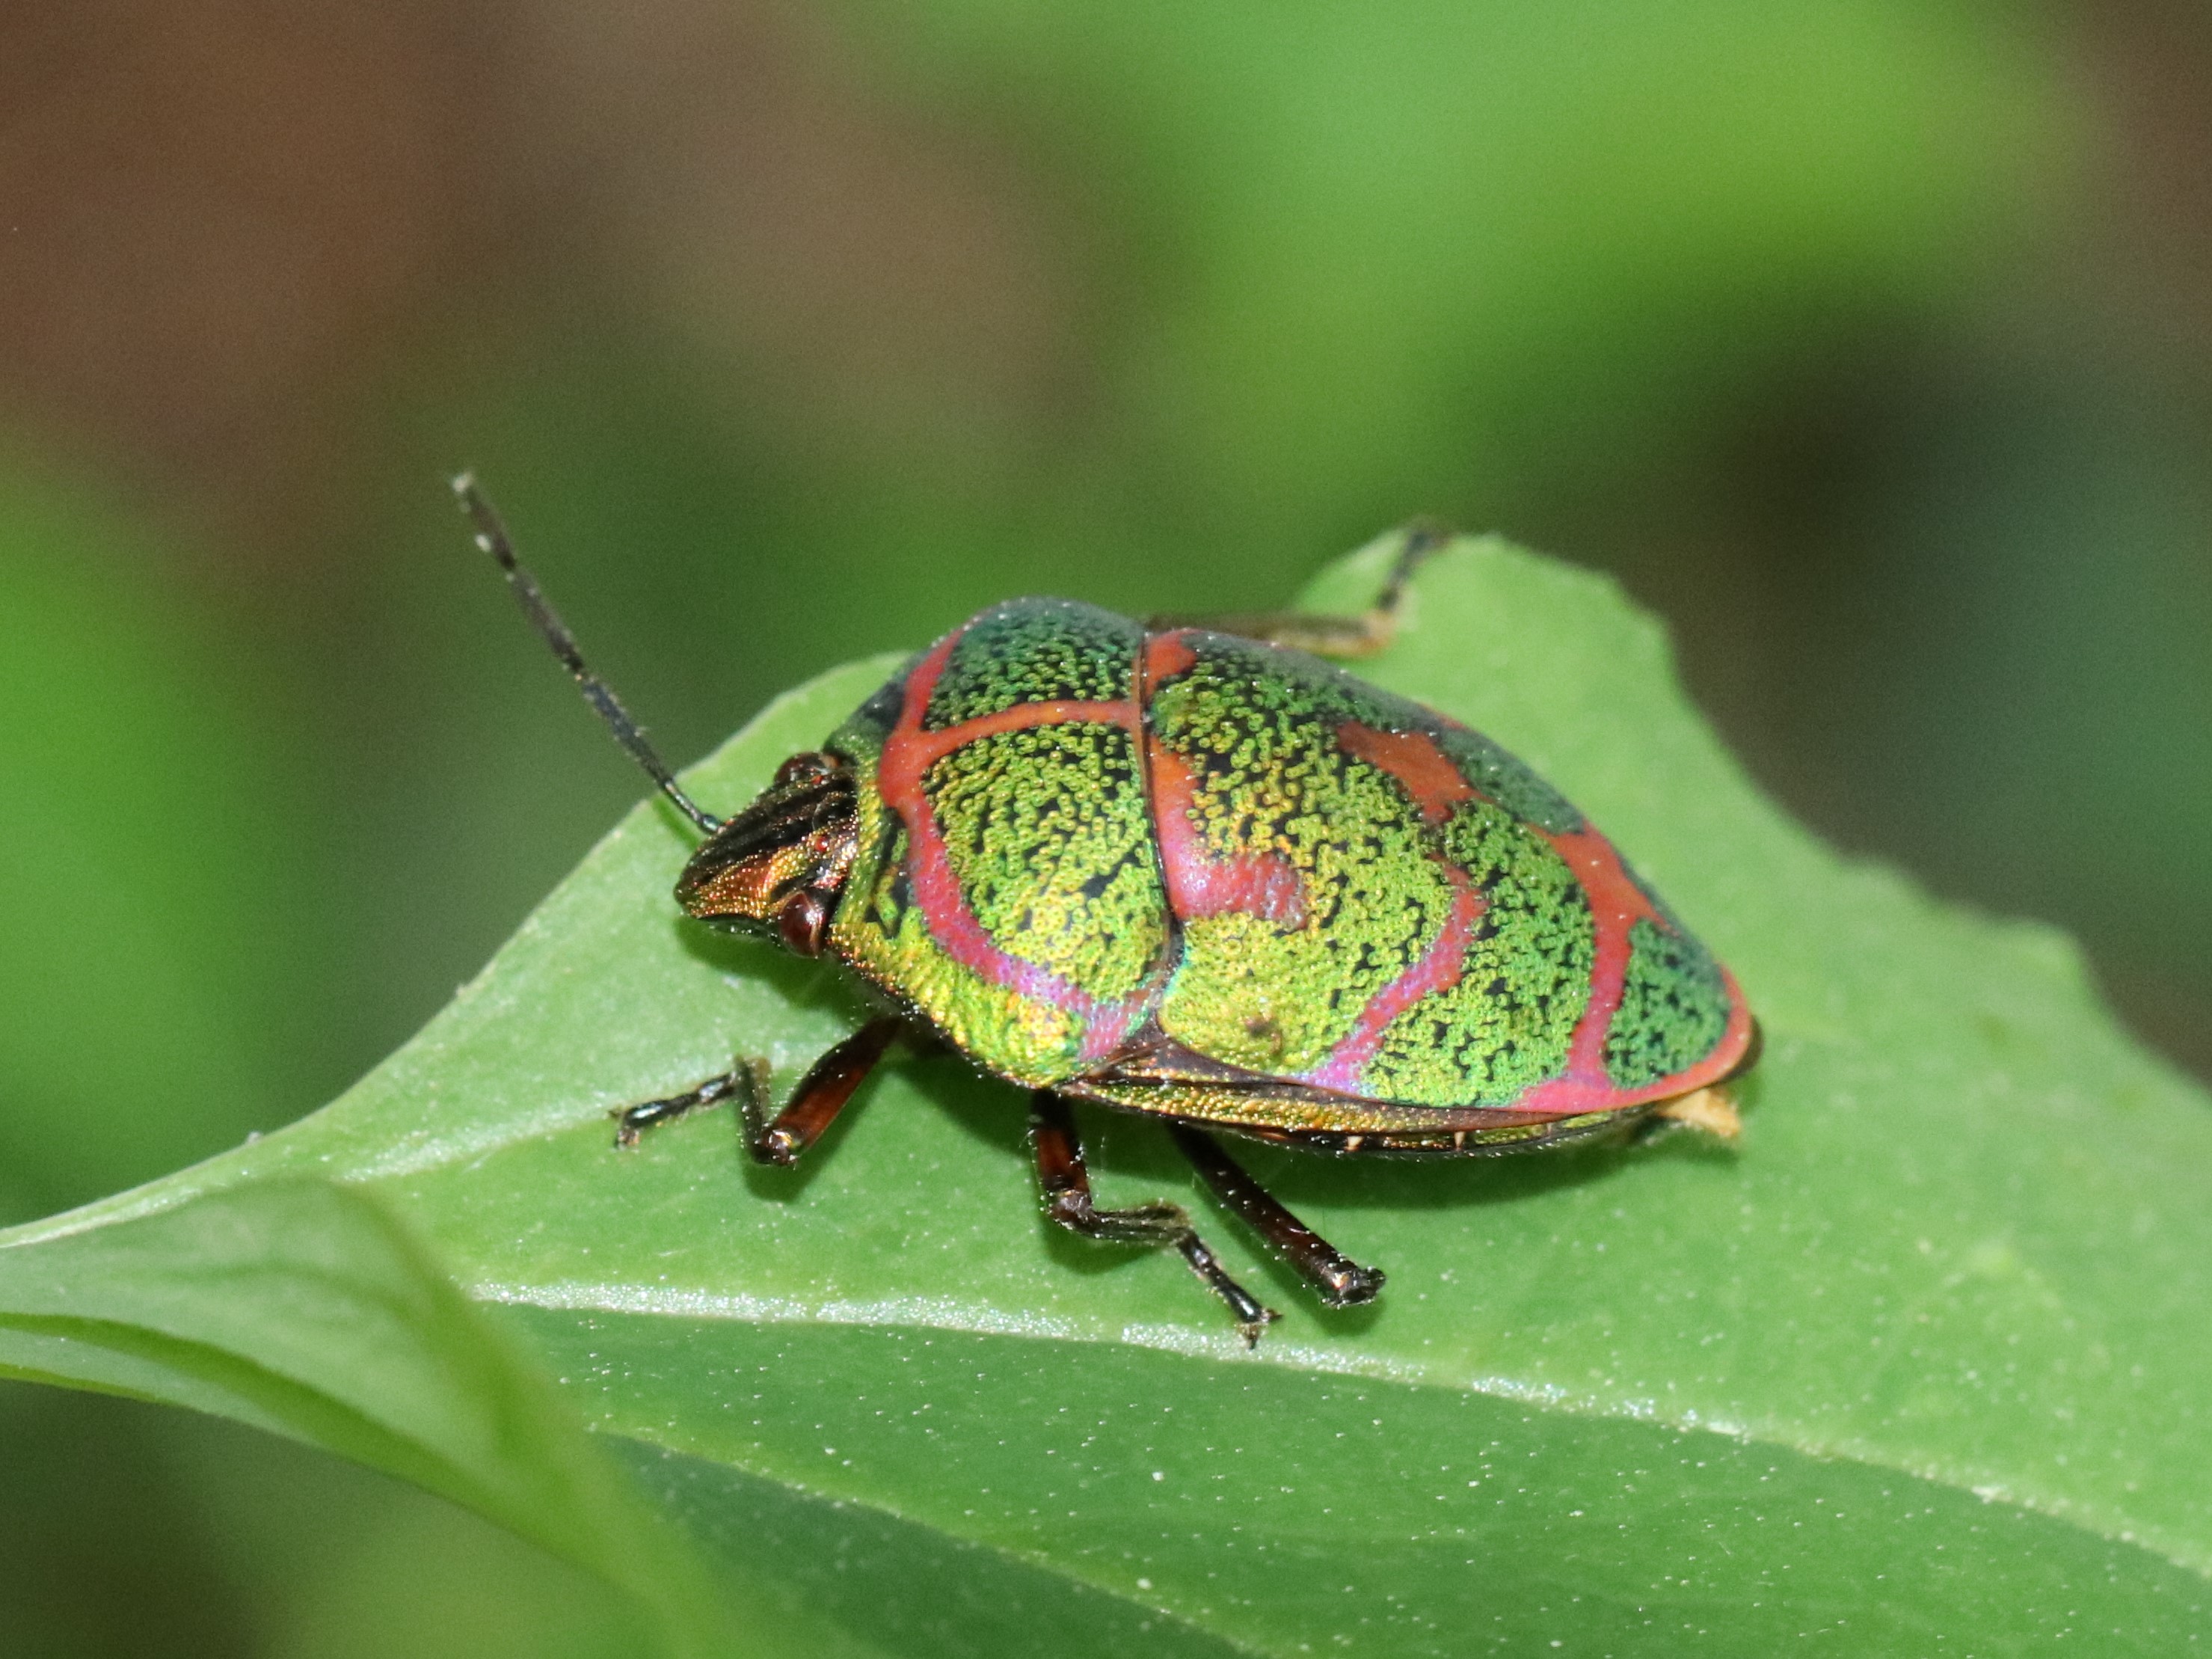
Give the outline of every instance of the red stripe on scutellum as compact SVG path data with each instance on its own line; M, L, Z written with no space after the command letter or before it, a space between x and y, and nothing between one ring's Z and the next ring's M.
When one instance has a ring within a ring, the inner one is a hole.
M1306 915L1305 885L1299 870L1287 860L1268 853L1218 857L1206 848L1196 822L1196 781L1186 759L1148 737L1146 750L1152 787L1152 810L1164 880L1171 911L1181 922L1238 913L1254 915L1291 931L1304 927Z
M1177 922L1238 914L1251 915L1289 930L1304 925L1308 899L1302 873L1287 860L1268 853L1219 856L1206 848L1197 820L1197 778L1188 761L1164 744L1148 729L1144 744L1150 799L1164 881L1172 914ZM1141 698L1148 711L1164 681L1194 667L1198 659L1184 629L1147 635L1144 654Z

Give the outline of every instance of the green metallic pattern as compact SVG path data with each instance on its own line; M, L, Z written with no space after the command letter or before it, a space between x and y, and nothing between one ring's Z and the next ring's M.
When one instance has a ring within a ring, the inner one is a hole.
M1432 1105L1502 1105L1565 1069L1577 1021L1589 1003L1595 933L1587 897L1553 846L1497 805L1472 800L1458 806L1442 830L1444 854L1466 872L1487 900L1486 913L1466 953L1459 984L1425 998L1390 1024L1365 1077L1365 1092L1390 1099Z
M1732 1007L1717 962L1703 945L1688 933L1639 919L1631 930L1632 952L1621 1002L1608 1031L1604 1056L1608 1075L1621 1089L1633 1088L1683 1071L1711 1052L1727 1026Z
M873 786L872 757L859 762L860 853L831 926L830 942L837 955L897 1002L917 1011L951 1042L994 1073L1022 1086L1040 1087L1060 1081L1073 1072L1082 1033L1078 1021L1059 1007L990 985L939 947L914 898L905 875L907 835Z
M1582 814L1549 784L1521 761L1483 735L1468 728L1438 721L1436 731L1437 745L1470 785L1514 817L1555 834L1574 833L1587 827Z
M928 659L918 659L853 717L827 745L855 764L860 852L831 925L830 947L873 983L919 1013L987 1070L1030 1087L1058 1083L1079 1070L1086 1036L1101 1041L1129 1023L1110 1006L1146 989L1170 939L1140 763L1125 726L1038 714L1042 723L967 733L951 730L969 721L1021 721L1030 702L1121 703L1133 719L1139 628L1085 605L1031 599L987 611L955 641L928 696L924 732L958 744L921 773L919 797L902 799L910 827L883 797L879 765ZM933 836L958 890L960 916L926 915L916 895L912 835Z
M903 708L905 683L915 664L910 659L850 716L824 741L823 750L856 763L866 762L872 769Z
M1135 623L1093 607L1057 599L1023 599L1002 605L980 615L963 632L933 692L922 722L925 730L938 731L1025 703L1064 700L1103 702L1132 697L1135 658L1143 634Z
M1453 890L1434 856L1435 838L1393 778L1346 752L1334 738L1338 722L1376 712L1324 670L1302 673L1303 659L1214 636L1205 639L1194 667L1156 692L1149 710L1155 738L1194 772L1192 820L1206 857L1219 866L1252 860L1279 860L1298 876L1304 912L1295 927L1244 912L1184 917L1185 951L1158 1018L1166 1033L1200 1054L1267 1076L1291 1076L1319 1066L1349 1034L1372 998L1413 964L1437 937L1450 910Z
M1166 902L1153 850L1152 823L1136 747L1128 732L1113 725L1068 723L1026 728L977 738L934 763L925 787L969 908L1000 951L1050 971L1097 1000L1120 1000L1139 990L1158 965L1170 937Z
M1599 971L1591 879L1647 892L1558 793L1486 738L1301 654L1201 631L1146 640L1133 623L1063 601L1024 601L997 608L902 671L826 743L856 775L859 854L830 927L831 951L994 1075L1121 1105L1283 1133L1382 1137L1382 1150L1469 1152L1516 1145L1523 1127L1496 1116L1557 1084L1571 1101L1645 1087L1689 1071L1723 1041L1733 1012L1722 969L1661 906L1604 946L1622 981ZM1599 986L1621 996L1609 1026L1574 1037ZM1148 661L1139 740L1139 661Z

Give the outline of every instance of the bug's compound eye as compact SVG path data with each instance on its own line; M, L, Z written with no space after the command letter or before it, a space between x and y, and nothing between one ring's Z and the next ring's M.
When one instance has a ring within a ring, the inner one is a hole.
M829 921L829 907L818 893L803 889L785 900L774 913L778 936L787 948L802 957L819 956Z
M834 769L827 757L817 752L803 752L787 758L777 769L772 787L779 788L825 780Z

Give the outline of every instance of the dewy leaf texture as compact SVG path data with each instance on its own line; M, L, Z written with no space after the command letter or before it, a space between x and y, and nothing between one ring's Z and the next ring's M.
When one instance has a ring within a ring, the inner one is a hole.
M207 1276L175 1330L157 1321L137 1270L94 1242L319 1182L366 1194L551 1365L563 1393L713 1566L763 1652L812 1619L855 1651L1032 1653L1076 1620L1097 1653L1760 1652L1819 1630L1859 1650L2033 1651L2063 1637L2112 1653L2172 1653L2212 1626L2212 1115L2203 1096L2115 1029L2069 944L2043 928L1967 915L1820 847L1749 785L1676 688L1662 633L1605 582L1492 541L1466 541L1423 570L1401 641L1366 672L1498 738L1574 799L1740 975L1768 1036L1735 1152L1674 1136L1651 1145L1464 1164L1325 1160L1253 1148L1251 1164L1328 1237L1391 1276L1375 1307L1325 1312L1219 1217L1206 1230L1287 1316L1249 1354L1176 1260L1091 1247L1048 1231L1033 1201L1019 1095L943 1054L896 1058L796 1171L750 1167L726 1113L703 1115L615 1152L606 1112L765 1054L783 1085L861 1013L836 973L682 921L667 896L688 832L656 802L635 809L424 1032L333 1105L275 1136L104 1204L0 1236L0 1357L22 1374L46 1302L106 1274L109 1322L248 1357L275 1337L228 1330L240 1285ZM686 781L710 811L740 805L787 753L814 744L894 665L884 659L838 670L781 699ZM1086 1115L1103 1200L1200 1199L1154 1124ZM223 1379L144 1359L118 1337L112 1375L47 1364L44 1374L221 1410ZM233 1412L429 1480L348 1427L263 1402ZM410 1405L414 1445L461 1433L483 1404L463 1381ZM1390 551L1379 543L1328 572L1310 603L1364 606ZM449 1492L514 1524L514 1471ZM348 1333L308 1318L284 1340L336 1359ZM365 1421L386 1407L368 1382L348 1407Z

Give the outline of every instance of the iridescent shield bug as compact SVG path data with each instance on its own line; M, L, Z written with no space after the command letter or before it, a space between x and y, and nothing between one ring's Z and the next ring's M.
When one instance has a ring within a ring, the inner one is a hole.
M1334 1306L1372 1300L1384 1281L1300 1224L1213 1139L1212 1130L1340 1155L1475 1156L1553 1147L1661 1119L1732 1136L1736 1117L1722 1085L1752 1065L1757 1027L1735 980L1577 810L1522 763L1476 732L1316 659L1374 649L1389 637L1410 572L1443 538L1413 529L1376 606L1362 618L1266 616L1150 626L1073 601L1023 599L983 611L908 663L813 750L790 757L759 797L725 820L694 804L578 648L514 554L494 509L465 475L455 490L533 623L618 741L703 836L674 888L684 912L850 968L882 1011L816 1062L773 1115L763 1063L748 1060L686 1092L620 1112L618 1145L682 1114L731 1098L754 1158L787 1165L806 1152L902 1032L945 1041L984 1073L1031 1091L1030 1139L1049 1218L1089 1238L1176 1249L1252 1340L1274 1316L1227 1273L1177 1205L1095 1206L1069 1103L1078 1100L1158 1117L1219 1200Z

